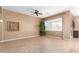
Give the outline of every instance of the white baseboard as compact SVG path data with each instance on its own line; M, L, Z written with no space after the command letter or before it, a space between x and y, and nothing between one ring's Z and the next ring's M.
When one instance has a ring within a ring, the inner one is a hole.
M0 41L1 42L5 42L9 41L18 40L28 38L38 37L40 35L38 35L34 36L24 37L12 39L4 40Z

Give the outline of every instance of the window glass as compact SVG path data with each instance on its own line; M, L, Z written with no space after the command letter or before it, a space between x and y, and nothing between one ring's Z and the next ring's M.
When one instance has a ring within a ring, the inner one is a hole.
M50 20L45 22L46 30L47 31L62 31L62 18L58 18L56 19Z

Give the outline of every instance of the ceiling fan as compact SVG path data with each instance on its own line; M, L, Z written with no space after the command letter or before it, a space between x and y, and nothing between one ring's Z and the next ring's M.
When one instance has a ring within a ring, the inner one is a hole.
M36 16L43 15L43 13L41 13L37 10L34 10L34 13L31 15L34 15L35 13Z

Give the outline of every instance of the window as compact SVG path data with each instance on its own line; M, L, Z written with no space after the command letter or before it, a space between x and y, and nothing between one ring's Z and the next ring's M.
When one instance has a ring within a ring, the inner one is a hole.
M45 22L46 30L47 31L62 31L62 18L58 18L56 19L50 20Z

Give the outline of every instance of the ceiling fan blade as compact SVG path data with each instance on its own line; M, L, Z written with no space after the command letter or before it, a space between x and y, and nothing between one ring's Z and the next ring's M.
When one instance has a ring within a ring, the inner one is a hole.
M38 16L38 14L34 13L30 15L34 15Z
M38 14L35 15L38 16Z
M43 13L38 13L39 15L43 15Z

